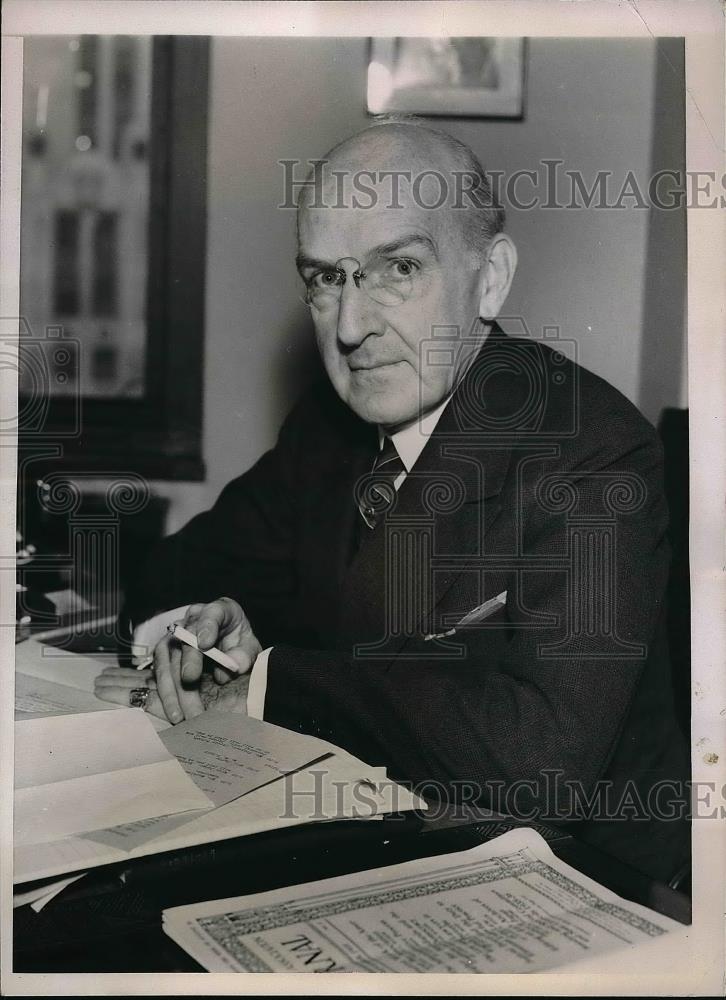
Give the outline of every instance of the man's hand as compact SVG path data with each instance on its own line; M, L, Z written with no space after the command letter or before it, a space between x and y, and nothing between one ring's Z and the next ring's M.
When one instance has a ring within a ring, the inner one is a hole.
M203 710L214 709L225 712L235 712L247 715L247 696L249 684L250 672L236 677L223 685L218 684L212 677L206 674L202 675L200 687L200 694Z
M174 723L194 717L210 706L226 711L246 712L246 698L250 671L261 648L241 607L228 597L207 604L197 604L189 606L182 625L196 636L199 650L182 643L171 635L166 636L155 646L153 676L150 671L132 671L121 668L110 668L97 677L96 692L98 697L127 706L131 688L149 686L152 690L146 705L148 711ZM211 675L204 673L204 658L201 651L216 646L239 664L240 674L236 674L220 666L215 666Z
M224 597L208 604L195 604L190 606L182 623L187 630L196 635L199 650L181 643L172 636L165 637L155 648L154 669L158 694L167 717L173 723L195 716L206 708L200 686L204 668L204 658L201 651L216 646L238 663L241 675L247 674L252 668L261 647L242 608L234 600ZM214 666L213 677L217 685L227 685L236 675L220 666ZM241 685L235 685L228 703L238 704ZM213 689L206 685L204 697L210 702ZM245 683L245 707L246 712L246 687Z
M240 675L222 686L212 677L206 673L201 676L197 690L184 691L182 695L187 720L209 709L216 709L227 712L247 713L247 696L250 673ZM123 667L108 667L95 680L95 693L98 698L128 707L130 690L149 687L150 693L145 707L146 711L164 720L168 719L165 709L158 694L156 681L150 669L138 671Z
M135 670L125 667L107 667L95 678L94 689L96 697L125 707L129 707L130 692L134 689L150 688L150 693L144 709L148 712L166 721L167 717L156 689L156 683L151 669Z

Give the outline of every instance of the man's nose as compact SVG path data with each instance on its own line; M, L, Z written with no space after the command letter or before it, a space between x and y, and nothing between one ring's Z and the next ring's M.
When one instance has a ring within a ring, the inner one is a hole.
M380 319L376 320L376 310L375 305L362 288L358 288L352 275L348 275L347 279L342 289L338 315L337 336L339 343L349 348L354 348L364 341L369 334L375 333L380 325Z

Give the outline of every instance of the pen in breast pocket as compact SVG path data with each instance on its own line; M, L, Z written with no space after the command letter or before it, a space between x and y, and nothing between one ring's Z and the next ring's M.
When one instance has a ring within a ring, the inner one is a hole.
M239 664L224 652L215 647L205 650L200 650L203 654L230 671L235 673L239 673L241 668ZM173 624L168 626L168 630L177 639L195 649L199 649L196 636L179 624Z
M505 591L464 615L460 621L453 627L441 633L431 633L424 636L424 641L428 641L445 638L455 635L458 629L474 624L478 624L493 614L507 603L507 591Z

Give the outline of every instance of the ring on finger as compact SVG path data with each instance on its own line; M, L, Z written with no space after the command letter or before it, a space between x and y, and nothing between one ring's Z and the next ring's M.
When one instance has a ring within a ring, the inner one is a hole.
M151 691L149 687L141 688L130 688L128 699L129 703L129 707L146 709L147 704Z

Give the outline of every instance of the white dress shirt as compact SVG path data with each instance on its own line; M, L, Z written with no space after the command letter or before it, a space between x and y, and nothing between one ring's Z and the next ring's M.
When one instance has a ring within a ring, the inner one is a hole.
M394 488L398 490L418 459L449 401L450 395L434 409L403 428L389 435L406 469L394 481ZM273 647L268 647L258 655L251 672L247 696L247 713L251 718L263 719L266 692L269 655ZM145 622L134 631L134 643L151 649L166 633L167 626L173 622L183 620L189 606L162 613ZM379 427L379 447L382 448L387 432Z

